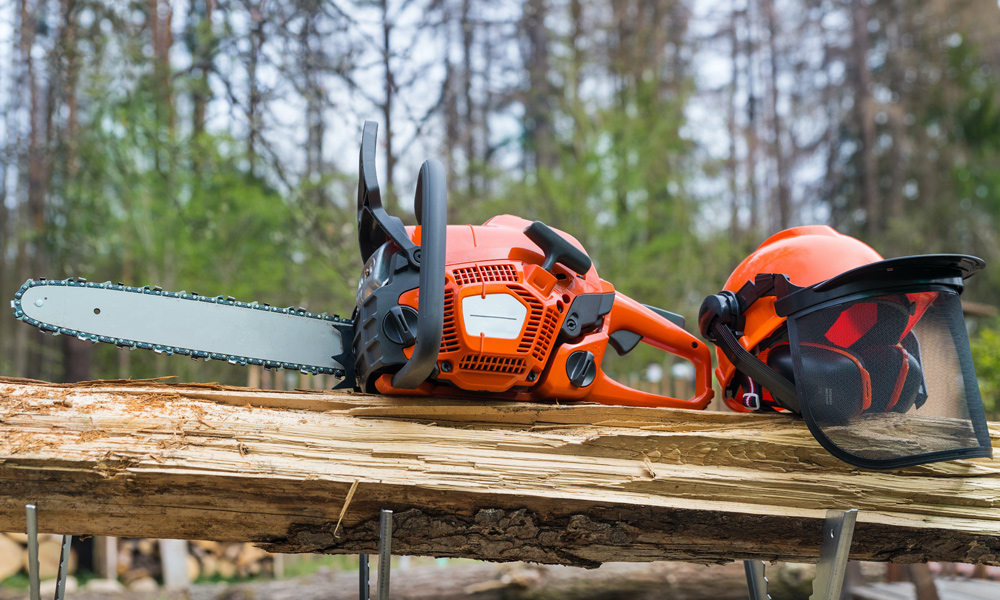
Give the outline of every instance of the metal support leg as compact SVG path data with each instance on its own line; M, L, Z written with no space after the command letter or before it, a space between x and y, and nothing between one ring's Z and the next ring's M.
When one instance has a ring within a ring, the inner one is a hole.
M820 552L820 559L817 565L816 577L813 583L813 593L809 600L840 600L850 548L858 512L856 508L844 511L828 510L823 529L823 540Z
M31 600L40 600L40 583L38 554L39 550L38 541L38 526L36 506L32 504L26 505L26 531L28 539L28 565L30 597Z
M382 510L380 516L379 557L378 600L389 600L389 593L390 575L392 524L392 516L393 514L391 510Z
M370 588L369 559L368 554L359 554L359 600L370 600Z
M37 510L35 505L29 503L26 507L26 529L28 549L29 594L31 600L40 600L40 590L38 526ZM68 565L70 557L72 535L63 535L62 544L55 590L55 600L62 600L65 596L65 589L68 572Z
M749 596L749 600L770 600L768 589L768 582L765 576L765 562L754 560L744 560L744 565L746 574Z
M58 575L56 583L55 600L63 600L65 596L65 590L68 573L68 567L70 556L72 537L71 535L64 535L63 538L58 571Z

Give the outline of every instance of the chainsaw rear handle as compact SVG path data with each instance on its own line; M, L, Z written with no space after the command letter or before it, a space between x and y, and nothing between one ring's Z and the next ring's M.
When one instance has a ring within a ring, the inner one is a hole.
M415 260L416 245L410 240L403 223L399 218L389 215L382 204L375 163L378 124L372 120L364 123L359 159L359 180L357 206L359 245L363 262L367 262L373 253L386 242L392 240L412 265Z
M419 171L415 202L420 224L420 244L412 255L419 267L419 293L415 347L411 357L392 378L393 387L404 389L415 389L430 377L436 365L443 334L447 224L446 219L446 174L443 164L439 160L431 159L424 162Z
M702 409L709 403L714 394L711 383L711 356L708 346L680 327L629 297L617 293L610 315L609 336L620 339L632 337L633 341L626 351L638 343L639 339L655 347L685 359L692 363L695 369L695 395L689 399L679 399L634 389L616 381L606 374L603 369L599 369L586 399L605 404L651 407ZM617 332L631 332L633 336L624 335L614 336Z

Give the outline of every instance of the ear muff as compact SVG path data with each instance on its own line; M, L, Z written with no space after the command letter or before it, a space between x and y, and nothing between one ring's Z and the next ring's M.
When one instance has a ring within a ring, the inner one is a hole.
M919 360L913 355L907 352L908 369L898 402L890 410L898 413L902 413L908 411L916 405L918 407L923 404L927 397L923 373Z
M919 409L926 401L928 397L928 393L921 361L920 343L912 331L910 331L901 340L900 345L905 349L909 356L909 377L913 377L916 388L913 403L908 405L899 401L893 410L897 412L904 412L913 407Z
M904 412L913 406L918 391L922 384L923 379L919 362L900 346L873 346L862 353L861 358L872 379L872 405L865 413L878 413L891 411Z
M784 343L775 346L769 349L765 360L766 364L782 376L790 381L795 382L794 369L789 343Z
M699 328L702 335L711 342L716 343L717 341L714 328L718 326L725 326L741 330L739 302L734 293L725 290L717 294L711 295L705 298L700 308L698 318Z
M841 423L871 407L872 397L872 383L871 376L858 357L846 350L832 346L813 343L800 343L798 351L802 374L801 389L814 419L823 422Z

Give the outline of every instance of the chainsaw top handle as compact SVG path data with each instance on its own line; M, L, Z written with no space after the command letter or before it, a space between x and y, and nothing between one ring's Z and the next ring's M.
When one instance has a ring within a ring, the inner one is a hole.
M413 254L419 264L419 305L415 346L412 355L403 367L392 377L392 386L403 389L415 389L429 377L435 368L443 334L446 248L446 176L443 164L439 160L431 159L424 162L419 171L415 202L420 224L420 245Z

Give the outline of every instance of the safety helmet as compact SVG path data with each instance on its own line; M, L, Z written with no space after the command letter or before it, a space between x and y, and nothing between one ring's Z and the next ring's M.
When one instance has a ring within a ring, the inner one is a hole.
M992 454L959 298L965 279L984 267L983 260L965 255L924 255L885 260L868 245L823 225L791 228L769 238L737 267L720 293L705 298L699 314L699 328L706 339L715 343L719 366L715 371L727 406L737 411L790 411L802 415L816 439L836 456L852 464L872 468L887 468Z
M752 282L761 273L783 273L794 286L807 287L833 277L851 269L882 260L881 256L866 244L850 236L842 234L824 224L791 228L771 236L738 265L726 282L723 289L735 294L748 282ZM742 328L744 334L739 341L748 351L752 351L785 325L786 318L776 315L774 308L775 296L767 296L759 299L741 314L746 323ZM741 398L737 398L737 389L731 388L738 371L722 349L716 346L718 366L714 372L724 391L731 390L728 394L724 393L724 401L733 411L744 412L778 406L770 401L758 408L745 405Z

